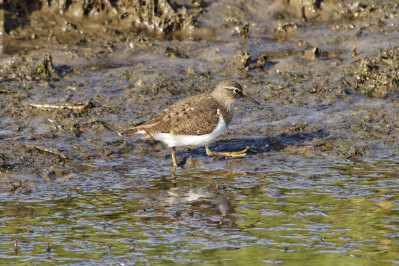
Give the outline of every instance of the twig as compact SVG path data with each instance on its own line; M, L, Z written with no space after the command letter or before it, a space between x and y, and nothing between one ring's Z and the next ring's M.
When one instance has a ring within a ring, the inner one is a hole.
M75 110L81 110L89 106L90 105L90 101L89 101L84 104L74 105L66 105L68 104L63 105L59 105L43 104L29 104L29 106L39 108L48 109L46 108L57 109L61 109L65 108Z

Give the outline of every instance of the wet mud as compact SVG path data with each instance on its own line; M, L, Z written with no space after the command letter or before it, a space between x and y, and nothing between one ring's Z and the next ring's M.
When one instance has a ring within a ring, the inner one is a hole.
M250 254L261 254L260 249L279 250L282 243L295 254L301 251L312 257L314 251L329 252L337 245L337 261L351 258L351 263L387 262L399 259L379 252L398 249L397 239L375 236L384 249L373 246L378 251L367 253L368 249L338 251L347 236L354 241L364 241L348 212L343 211L347 224L337 222L340 209L354 210L359 222L383 223L387 234L391 234L392 213L397 207L398 192L399 124L399 74L398 69L399 7L396 1L176 1L21 1L1 1L0 108L0 193L2 200L0 225L4 236L0 249L8 254L0 258L4 262L20 262L21 251L31 261L72 263L74 257L94 263L114 263L128 258L132 262L166 262L193 262L214 263L201 247L239 261L232 249L248 261L260 263ZM222 80L235 80L245 87L244 91L262 104L238 103L235 107L233 121L229 129L209 147L214 151L240 150L249 146L247 157L231 159L207 156L203 147L177 148L178 170L172 174L172 161L168 149L156 141L118 136L118 132L149 118L172 103L189 96L210 91ZM93 235L115 231L119 242L110 244L97 239L86 243L95 254L100 254L103 246L113 246L116 251L109 256L89 256L75 243L69 243L61 233L63 224L48 231L47 237L25 234L19 237L13 231L30 223L35 231L44 231L46 219L55 224L53 213L71 217L72 224L81 220ZM338 243L326 235L324 244L314 231L330 230L326 224L355 231L354 235L340 236ZM165 245L167 238L157 237L149 243L157 226L167 233L181 225L181 233L169 233L176 239L172 246ZM289 255L272 251L269 256L261 255L263 263L295 262ZM384 223L377 217L365 217L363 213L374 213L373 199L388 222ZM296 236L292 224L310 228L307 237ZM55 260L36 256L32 242L39 243L41 249ZM44 205L38 216L44 222L33 223L32 212ZM204 232L189 240L190 226ZM291 237L304 245L300 248L285 238L292 228ZM301 211L299 195L309 208ZM298 220L310 213L309 224ZM281 208L285 204L299 204L293 209ZM183 254L194 250L199 252L191 257ZM341 204L338 199L350 196L354 196ZM79 213L94 210L91 217ZM133 247L141 251L131 258ZM124 229L134 233L131 237L123 234ZM29 216L27 224L18 220ZM328 261L327 257L320 256L318 261ZM214 234L220 234L220 239L211 239Z

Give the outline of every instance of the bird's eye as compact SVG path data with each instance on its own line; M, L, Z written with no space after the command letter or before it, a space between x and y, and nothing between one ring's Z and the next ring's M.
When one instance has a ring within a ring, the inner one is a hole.
M237 94L239 93L239 89L234 89L234 93Z

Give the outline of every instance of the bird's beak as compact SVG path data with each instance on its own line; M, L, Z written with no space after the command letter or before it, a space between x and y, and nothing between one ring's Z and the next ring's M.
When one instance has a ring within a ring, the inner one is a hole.
M247 101L249 101L256 104L260 105L260 103L259 102L255 100L243 93L242 94L242 98Z

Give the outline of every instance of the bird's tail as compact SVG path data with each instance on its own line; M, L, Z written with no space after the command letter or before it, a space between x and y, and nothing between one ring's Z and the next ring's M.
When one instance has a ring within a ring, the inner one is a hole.
M149 124L141 123L139 124L138 124L134 127L127 129L118 133L120 135L131 135L139 133L137 134L142 134L142 138L147 139L151 137L151 132L150 134L151 128L151 127L155 125L156 124Z

